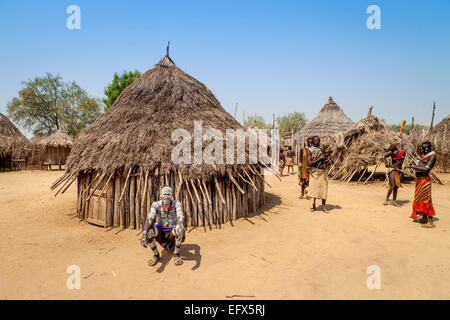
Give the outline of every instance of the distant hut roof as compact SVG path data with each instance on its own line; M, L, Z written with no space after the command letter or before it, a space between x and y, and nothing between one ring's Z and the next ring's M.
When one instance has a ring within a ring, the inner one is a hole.
M72 148L73 142L73 138L67 134L60 128L54 133L48 136L39 138L37 142L37 144L42 145L40 146L55 147Z
M28 142L26 138L19 130L7 117L0 113L0 156L5 156L6 154L10 154L14 157L21 153L21 151Z
M296 134L296 140L301 142L309 137L318 135L322 140L325 139L330 138L339 132L344 132L350 128L354 123L351 119L347 117L340 107L334 102L331 96L330 96L327 103L325 104L315 118L313 119L303 128Z
M41 140L47 136L43 136L35 135L37 136L33 136L29 141L30 143L34 145L38 145Z
M210 90L202 83L184 72L166 55L154 67L143 74L125 89L110 108L87 128L80 132L75 141L66 166L67 174L73 174L82 170L100 169L104 172L112 172L123 167L135 166L150 170L158 166L163 173L172 170L175 166L171 159L171 150L177 143L172 142L171 137L172 132L177 129L184 129L191 133L192 138L194 131L194 121L202 121L203 130L210 128L218 129L225 135L226 129L244 129L241 125L223 108ZM225 165L202 165L179 165L178 168L186 175L192 177L202 177L211 176L219 170L224 172Z
M431 130L428 134L424 140L429 140L432 144L438 155L437 160L437 164L438 170L448 172L450 169L450 115L448 115Z
M256 130L260 129L260 128L257 124L256 120L253 120L253 123L248 126L247 129L247 130L251 129L255 129Z

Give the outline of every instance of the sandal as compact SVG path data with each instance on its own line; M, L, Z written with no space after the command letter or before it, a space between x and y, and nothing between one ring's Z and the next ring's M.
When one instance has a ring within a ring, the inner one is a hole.
M174 255L173 260L174 258L174 264L178 266L183 264L183 261L179 255Z
M148 265L151 266L153 266L157 264L160 259L160 258L159 254L158 256L154 255L156 256L152 256L154 257L148 261Z

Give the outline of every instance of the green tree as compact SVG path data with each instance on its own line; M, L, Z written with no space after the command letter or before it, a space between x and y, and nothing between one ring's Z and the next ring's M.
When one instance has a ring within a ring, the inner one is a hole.
M136 70L134 71L125 71L120 75L114 72L113 81L105 88L104 93L107 97L103 99L105 106L105 111L109 109L109 108L115 101L124 89L129 85L142 74Z
M73 136L96 119L100 114L100 100L88 96L86 92L74 82L63 82L59 74L54 76L48 72L45 77L37 77L31 80L23 81L22 83L24 87L19 91L18 96L13 98L7 105L7 113L10 118L27 129L31 130L36 135L50 134L56 132L59 127L67 133Z
M288 114L281 117L277 117L276 120L277 127L279 130L281 134L283 134L288 133L292 131L296 132L298 130L302 128L306 125L307 121L306 117L305 117L304 113L298 112L294 112L292 113L288 113Z
M397 132L400 132L401 124L389 124L390 128ZM405 124L404 129L405 130L403 130L405 134L410 134L410 133L412 129L412 124ZM415 124L414 127L414 129L418 129L422 130L423 129L428 130L429 128L429 126L417 124Z
M246 120L244 122L244 128L248 128L251 125L256 122L256 125L261 129L270 129L271 127L271 125L266 123L263 117L255 115L253 116L248 116Z

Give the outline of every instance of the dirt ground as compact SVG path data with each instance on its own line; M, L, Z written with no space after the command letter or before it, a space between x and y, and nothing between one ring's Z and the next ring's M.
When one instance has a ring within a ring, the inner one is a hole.
M230 297L256 299L450 299L450 185L433 185L433 196L438 220L435 229L425 229L410 220L414 182L405 183L398 193L402 208L382 205L386 189L381 181L365 186L330 181L328 204L329 214L309 212L310 201L297 199L299 190L296 175L285 176L281 182L271 176L268 180L273 188L267 188L266 205L253 217L237 221L234 226L226 225L220 230L188 229L186 241L182 246L183 266L176 267L169 255L163 255L162 263L153 268L146 265L152 251L140 247L138 231L113 229L109 231L80 221L76 216L76 187L72 186L65 194L55 197L49 186L62 172L24 171L0 173L0 299L226 299ZM69 290L65 284L69 276L66 272L69 265L78 265L81 270L81 289ZM381 274L381 290L367 289L367 268L372 265L379 266ZM450 180L450 175L443 176L446 181Z

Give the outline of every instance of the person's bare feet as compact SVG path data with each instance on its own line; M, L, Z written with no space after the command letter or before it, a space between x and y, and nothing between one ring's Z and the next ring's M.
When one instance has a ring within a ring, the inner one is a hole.
M322 205L322 212L326 213L330 213L329 212L324 205L323 207Z
M389 200L387 198L383 203L383 205L387 206L389 204Z
M311 209L310 207L310 211L312 212L316 211L316 207L314 205Z
M397 203L398 202L394 200L393 202L392 200L392 205L396 207L400 207L401 206Z

